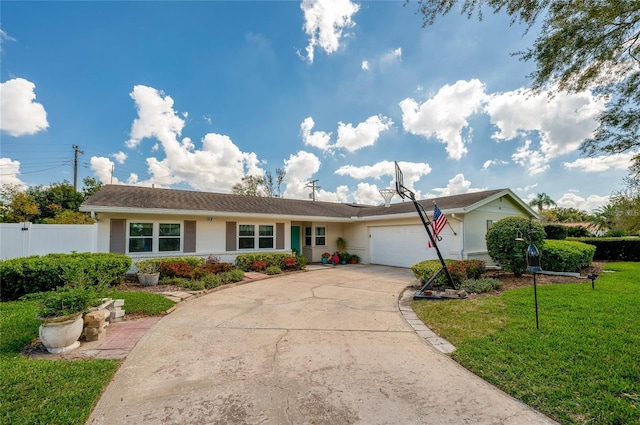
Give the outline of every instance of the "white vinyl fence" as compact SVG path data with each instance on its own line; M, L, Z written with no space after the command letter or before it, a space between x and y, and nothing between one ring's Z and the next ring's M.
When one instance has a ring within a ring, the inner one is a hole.
M97 224L85 225L34 224L28 223L0 223L0 259L6 259L36 255L45 255L51 253L92 252L97 252Z

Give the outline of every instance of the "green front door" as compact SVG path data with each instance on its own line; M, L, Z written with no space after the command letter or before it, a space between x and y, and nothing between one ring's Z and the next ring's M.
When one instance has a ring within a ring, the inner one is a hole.
M300 226L292 226L291 229L291 249L294 250L294 249L299 253L297 254L301 254L300 239Z

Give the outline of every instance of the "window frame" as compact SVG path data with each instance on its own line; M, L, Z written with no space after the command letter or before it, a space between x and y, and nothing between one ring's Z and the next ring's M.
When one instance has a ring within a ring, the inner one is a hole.
M276 223L257 223L245 222L237 224L237 247L238 251L260 251L275 250L276 236ZM245 235L242 230L247 230L248 227L252 227L252 235ZM270 231L270 234L263 234L264 231ZM252 244L247 244L248 240L252 240ZM262 247L266 241L267 246ZM250 246L242 246L244 245L252 245Z
M135 255L176 253L182 253L184 245L184 224L182 221L174 220L127 220L126 233L126 253ZM131 251L131 243L132 239L151 239L151 250L139 251ZM136 224L147 225L151 224L151 235L133 236L131 234L132 225ZM160 236L160 229L161 225L177 225L179 235L172 235ZM167 240L169 239L178 239L178 250L161 250L161 240Z
M315 226L314 229L313 235L313 239L315 243L315 246L327 246L326 242L327 240L327 230L326 226ZM319 230L322 230L322 234L319 233ZM322 239L322 243L318 242Z

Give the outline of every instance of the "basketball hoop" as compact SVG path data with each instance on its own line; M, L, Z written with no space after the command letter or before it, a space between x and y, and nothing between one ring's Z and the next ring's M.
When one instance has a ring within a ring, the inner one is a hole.
M390 207L390 202L393 196L397 193L395 189L388 188L386 189L379 190L380 193L384 199L385 203L385 207Z

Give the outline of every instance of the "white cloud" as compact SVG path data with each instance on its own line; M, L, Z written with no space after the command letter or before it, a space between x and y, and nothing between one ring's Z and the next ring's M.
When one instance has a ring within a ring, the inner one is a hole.
M124 164L124 163L127 158L127 154L121 151L118 152L111 155L111 157L115 159L115 161L119 163L120 164Z
M471 182L465 179L464 175L460 173L448 181L447 187L443 188L434 188L433 191L438 192L439 196L449 196L453 195L462 194L486 190L486 188L471 188Z
M577 169L586 172L600 172L614 169L621 170L626 170L631 166L633 158L639 154L636 152L629 152L625 153L614 154L607 156L580 158L571 163L567 162L563 162L563 166L568 169Z
M321 131L311 131L316 124L311 117L307 117L301 124L301 135L304 143L309 146L315 147L326 152L338 148L343 148L350 152L352 152L365 147L374 145L382 132L389 129L394 124L390 118L380 115L367 118L367 120L359 124L355 127L350 123L346 124L342 122L338 122L338 139L335 144L331 144L331 139L332 133Z
M301 124L301 133L304 144L326 151L331 148L330 141L331 143L331 133L327 133L323 131L311 131L315 125L314 121L311 117L307 117Z
M306 48L307 60L312 64L314 59L314 54L316 47L322 49L328 54L334 53L340 46L344 30L355 25L352 16L356 14L361 6L348 0L303 0L300 6L304 13L304 17L305 23L303 27L305 32L309 37L309 43Z
M526 139L525 144L517 148L516 153L512 154L512 158L514 162L524 167L528 168L529 175L535 175L543 172L549 169L549 164L547 158L539 151L531 149L531 141Z
M564 208L573 208L589 212L609 203L610 196L589 195L586 199L576 194L571 192L563 195L560 199L556 201L556 206Z
M381 195L378 188L375 184L369 184L365 182L362 182L357 185L356 191L353 196L355 203L367 205L379 205L385 202Z
M483 163L482 169L486 170L487 169L493 166L498 165L506 165L509 163L508 162L501 160L488 160Z
M353 166L349 165L338 168L335 172L335 174L347 176L360 180L368 178L379 179L384 176L390 176L389 183L384 187L395 187L395 164L391 161L382 161L369 166ZM403 183L405 187L415 192L414 185L420 179L431 172L431 168L428 163L417 163L400 161L398 164L403 174Z
M115 164L109 158L103 157L99 157L93 156L90 160L90 167L94 174L102 183L109 184L115 184L119 182L117 178L112 176L112 172Z
M13 185L20 189L26 189L28 185L20 180L19 176L20 172L19 169L20 165L19 161L8 158L0 158L0 185Z
M531 175L539 173L551 159L576 151L585 138L591 137L598 125L597 120L605 105L604 100L588 92L569 94L565 92L556 93L552 98L547 93L533 94L527 90L521 88L510 92L492 94L488 98L485 110L492 122L498 129L492 136L496 141L529 138L534 131L540 136L539 148L531 151L535 153L536 162L528 166ZM520 161L521 166L527 167L529 163Z
M186 183L198 190L227 192L247 174L258 175L263 174L256 154L242 152L227 135L209 133L201 140L202 148L198 150L190 138L178 139L185 124L173 108L173 100L162 92L150 87L142 86L135 86L131 96L135 100L138 116L132 126L130 140L126 143L130 147L137 147L144 138L156 138L165 156L164 160L153 157L147 158L148 171L151 176L148 180L138 181L136 176L131 176L129 180L142 185L155 184L161 186L169 186L180 183Z
M296 155L290 155L289 159L285 160L284 169L286 173L283 183L287 186L282 195L287 198L300 199L309 199L310 188L305 188L306 184L311 180L313 175L319 170L321 162L314 154L303 151L299 151Z
M485 87L479 80L475 79L469 81L459 81L452 85L445 85L430 99L421 104L410 98L404 99L400 104L403 116L403 125L406 132L428 138L434 137L446 145L446 150L450 158L459 159L468 151L464 144L468 141L463 139L462 130L469 127L467 118L480 111L484 101L486 100Z
M379 137L381 132L387 130L393 125L393 121L389 118L381 115L370 117L364 122L358 124L355 128L350 124L339 123L338 128L338 139L335 146L345 148L348 152L353 152L361 148L374 145Z
M0 129L15 137L34 134L48 128L49 124L47 120L47 112L42 104L35 102L36 97L35 92L35 84L22 78L15 78L0 84Z
M364 70L370 70L370 66L369 61L365 60L363 62L362 60L361 69Z
M383 55L380 59L380 63L383 64L391 62L400 61L402 61L402 50L401 48L397 48Z
M4 30L0 29L0 52L4 51L3 50L2 45L7 41L16 41L15 38L12 37L7 34Z
M341 185L336 188L336 192L331 192L321 189L317 191L317 200L325 202L332 202L345 203L349 201L350 194L348 186L344 185Z

